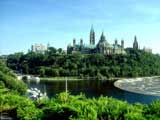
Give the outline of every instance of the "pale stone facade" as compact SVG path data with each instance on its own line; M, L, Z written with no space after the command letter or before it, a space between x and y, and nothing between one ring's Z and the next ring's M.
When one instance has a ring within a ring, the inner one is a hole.
M89 40L90 44L89 45L83 44L83 40L81 38L80 43L81 44L76 44L76 39L73 39L73 45L71 45L71 44L67 46L67 53L70 54L78 52L84 54L91 54L95 53L106 54L110 55L111 54L124 54L126 53L124 49L124 42L122 39L121 44L118 44L118 42L116 39L114 44L109 44L106 39L102 31L102 34L98 43L97 44L96 46L95 43L95 33L93 28L92 26L90 33L90 42Z

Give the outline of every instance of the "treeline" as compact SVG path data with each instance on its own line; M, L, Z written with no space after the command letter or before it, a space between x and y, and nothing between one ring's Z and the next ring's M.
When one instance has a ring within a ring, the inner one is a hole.
M160 56L149 53L144 52L139 50L140 51L136 51L132 49L126 49L127 53L126 55L110 55L94 54L90 54L86 55L77 53L73 54L65 54L59 51L54 48L50 48L49 51L47 51L43 54L38 53L30 52L26 54L20 53L16 53L8 56L7 61L7 66L12 69L21 72L25 74L33 74L41 76L49 76L53 77L64 76L90 77L96 77L100 78L105 77L109 78L114 77L130 77L145 76L160 75Z

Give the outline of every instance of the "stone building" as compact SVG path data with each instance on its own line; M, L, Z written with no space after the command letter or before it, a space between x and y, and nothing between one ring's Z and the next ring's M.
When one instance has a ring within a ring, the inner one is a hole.
M47 49L47 47L45 45L41 44L36 44L31 46L31 51L33 52L40 53L44 53Z
M151 48L147 48L145 47L144 46L143 51L148 53L152 53L152 49Z
M67 47L67 54L77 53L88 54L92 54L97 53L110 55L113 54L124 54L126 53L124 49L124 40L121 41L121 44L118 44L118 42L116 39L114 44L109 44L107 41L105 36L103 32L102 33L100 37L99 43L95 44L95 33L93 27L91 27L90 34L90 38L89 43L91 44L85 44L83 43L83 39L80 39L80 44L76 44L76 40L74 37L72 46L70 43Z

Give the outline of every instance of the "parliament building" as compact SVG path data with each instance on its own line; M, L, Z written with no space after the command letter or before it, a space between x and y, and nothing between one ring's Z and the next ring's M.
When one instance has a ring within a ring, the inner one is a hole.
M90 38L89 43L91 44L85 44L83 43L83 39L80 39L80 43L78 44L76 44L76 39L73 39L73 44L71 45L70 43L67 47L67 54L77 53L88 54L92 54L97 53L109 55L116 54L126 54L124 47L124 40L121 40L121 45L120 43L119 45L117 40L115 40L114 44L112 44L108 43L105 36L103 32L102 33L100 37L99 41L96 45L95 42L95 33L93 27L92 27L90 31Z

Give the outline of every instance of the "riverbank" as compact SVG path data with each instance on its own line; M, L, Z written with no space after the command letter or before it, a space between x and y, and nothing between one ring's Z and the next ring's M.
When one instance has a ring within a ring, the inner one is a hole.
M43 81L58 81L56 80L61 81L65 81L66 79L70 81L80 80L84 80L82 78L74 77L40 77L40 80Z
M40 77L40 80L43 81L58 81L56 80L61 81L65 81L67 79L69 81L74 81L87 80L105 80L114 81L118 79L119 78L110 78L104 77L100 78L92 77L81 77L83 78L78 77L74 76L76 77Z
M40 77L40 80L43 81L58 81L56 80L61 81L65 81L67 79L69 81L73 81L88 80L106 80L113 81L117 80L130 79L142 78L146 78L150 77L150 76L146 77L147 76L141 77L143 76L139 77L128 78L130 77L126 78L128 77L118 77L110 78L104 77L100 78L94 77L82 77L82 78L74 76L75 77ZM160 76L152 76L153 77L160 77Z

